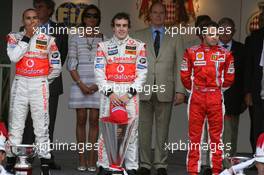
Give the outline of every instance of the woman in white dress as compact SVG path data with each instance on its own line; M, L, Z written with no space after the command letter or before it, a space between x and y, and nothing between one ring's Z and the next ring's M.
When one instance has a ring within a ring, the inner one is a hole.
M87 32L84 36L80 34L73 35L69 37L69 43L68 58L67 67L70 72L72 78L74 82L72 85L69 103L69 108L76 109L77 120L76 129L76 134L77 142L80 148L78 152L79 156L79 164L77 168L80 171L96 171L96 165L97 157L96 147L97 149L96 143L98 136L99 103L99 94L97 85L95 84L94 75L94 59L96 54L97 44L104 40L104 36L99 32L98 28L94 28L99 26L101 18L100 11L95 5L88 5L84 10L81 17L82 22L82 26L87 28ZM88 142L86 142L86 132L87 112L89 109L89 129ZM88 147L88 157L86 161L85 157L84 150ZM93 27L93 31L89 30Z

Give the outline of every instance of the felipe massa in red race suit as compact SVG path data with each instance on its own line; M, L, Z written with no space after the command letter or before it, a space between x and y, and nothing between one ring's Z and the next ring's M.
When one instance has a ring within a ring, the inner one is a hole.
M213 175L221 172L222 168L222 151L221 147L222 142L221 140L223 128L223 124L224 108L222 91L230 87L233 82L235 73L233 55L227 50L219 46L206 46L203 44L192 47L186 50L181 66L181 79L186 89L191 93L188 105L189 127L189 133L190 145L187 158L187 171L190 173L199 173L200 169L199 163L201 158L201 137L206 117L208 122L208 127L210 139L210 147L212 155L211 158Z

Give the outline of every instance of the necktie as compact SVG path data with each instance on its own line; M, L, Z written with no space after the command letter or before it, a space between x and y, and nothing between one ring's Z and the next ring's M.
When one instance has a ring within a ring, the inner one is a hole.
M158 56L160 45L160 31L157 30L155 31L156 35L154 43L154 49L156 57Z
M222 45L224 48L228 49L229 46L226 44Z

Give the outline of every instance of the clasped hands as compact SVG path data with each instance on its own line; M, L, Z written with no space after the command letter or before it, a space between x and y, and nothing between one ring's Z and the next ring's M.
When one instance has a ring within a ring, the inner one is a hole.
M129 99L128 95L126 94L119 97L119 96L116 95L118 94L113 93L108 97L110 98L110 102L115 106L126 105L128 103Z

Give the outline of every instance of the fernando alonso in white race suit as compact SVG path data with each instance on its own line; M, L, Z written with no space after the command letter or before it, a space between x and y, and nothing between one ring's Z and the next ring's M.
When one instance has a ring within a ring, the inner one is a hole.
M49 122L49 111L48 107L49 97L49 84L54 79L60 75L61 69L61 65L60 54L54 40L56 39L49 35L39 32L35 32L28 36L26 26L24 32L12 33L8 34L8 39L7 54L12 62L16 63L16 75L13 81L11 92L9 120L9 133L8 144L14 145L21 144L26 118L30 109L33 122L35 137L36 135L36 144L39 146L38 155L41 160L41 168L44 175L49 174L49 168L47 165L51 156L49 152L50 151L49 144L49 134L48 130ZM34 18L36 14L35 10L30 9L24 13L23 18L33 15L34 16L30 18ZM14 163L12 159L14 156L7 150L8 163Z
M95 78L101 94L100 101L100 118L107 117L110 115L110 103L117 107L121 103L125 104L128 115L128 118L135 118L136 123L132 132L128 148L125 157L125 164L128 175L134 175L138 167L138 129L139 105L139 97L138 93L144 88L142 87L146 80L147 70L147 61L146 57L145 44L128 36L128 29L130 26L129 16L125 13L118 13L112 20L112 25L114 32L114 36L108 41L99 43L98 46L95 62ZM98 166L100 167L100 171L98 175L102 175L104 170L109 167L109 164L102 135L101 134L98 144Z

